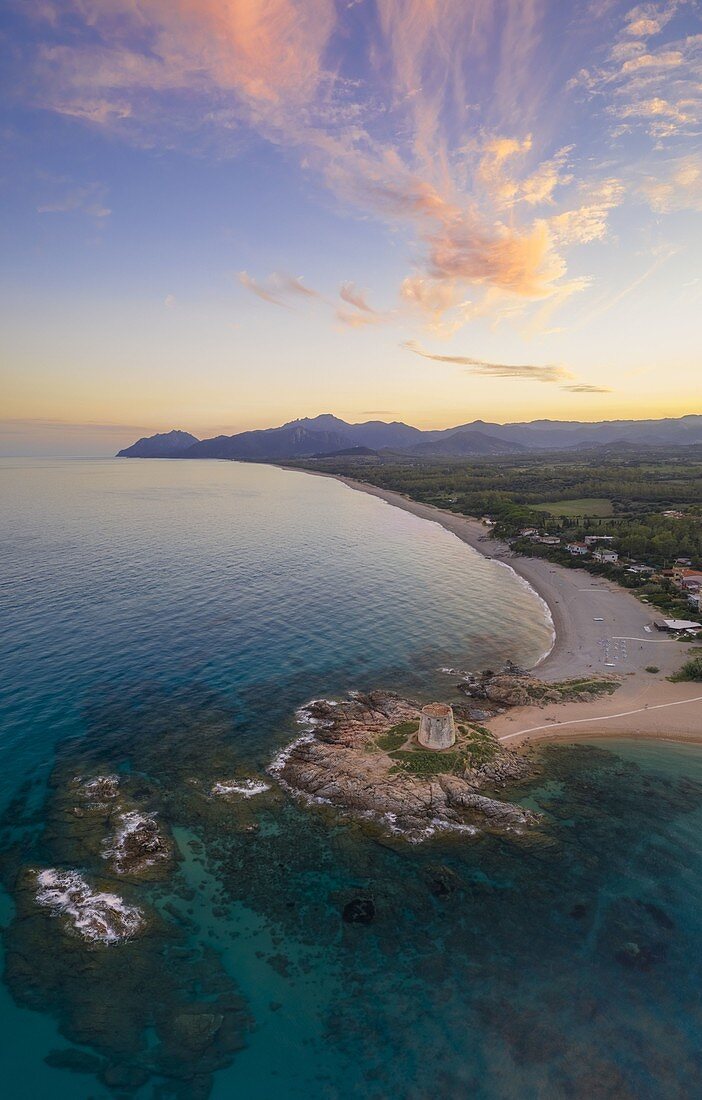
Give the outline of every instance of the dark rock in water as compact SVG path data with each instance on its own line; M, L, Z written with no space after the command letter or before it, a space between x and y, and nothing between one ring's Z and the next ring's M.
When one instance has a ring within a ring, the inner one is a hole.
M100 1072L104 1065L100 1058L87 1052L72 1048L53 1050L44 1058L44 1062L52 1068L63 1069L77 1073L96 1074Z
M451 896L460 884L459 876L449 868L442 866L427 868L426 882L429 890L433 896L439 899L445 899Z
M221 1013L194 1012L181 1014L172 1021L172 1037L190 1051L201 1051L211 1043L224 1022L224 1017Z
M138 875L159 862L169 862L172 858L173 852L172 845L159 829L158 825L153 816L130 810L119 817L116 831L110 846L106 849L106 854L110 859L113 869L118 873L132 876Z
M572 908L569 915L573 918L578 920L584 918L587 913L587 907L581 903L576 903Z
M353 924L370 924L374 919L376 910L374 902L369 897L359 897L353 899L344 906L343 913L343 919L346 923Z
M148 1083L150 1076L149 1072L142 1067L131 1064L118 1062L109 1064L100 1072L100 1077L106 1087L131 1092L135 1091Z
M666 951L662 944L640 944L633 942L627 942L620 950L616 952L615 957L620 964L629 968L646 971L662 959Z
M668 930L672 930L675 926L675 923L663 909L653 903L643 903L643 906L646 911L656 922L660 926Z
M624 897L615 899L611 904L602 923L598 939L599 950L612 954L619 964L629 969L646 971L664 960L672 941L671 932L674 924L660 908L651 903L645 903L638 899Z

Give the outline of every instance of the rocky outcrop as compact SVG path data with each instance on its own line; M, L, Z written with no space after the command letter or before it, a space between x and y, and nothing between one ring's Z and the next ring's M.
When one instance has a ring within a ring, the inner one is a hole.
M129 811L120 815L115 835L108 841L104 853L105 858L109 860L112 868L117 874L138 875L156 863L172 860L173 854L172 845L159 829L158 825L153 815L133 811Z
M140 908L127 904L123 898L113 893L92 888L80 873L74 870L48 868L36 873L36 901L39 906L45 907L64 921L67 928L86 941L107 945L120 943L131 938L143 929L145 922L144 913Z
M595 696L615 690L619 683L617 679L603 677L550 683L539 679L511 665L498 673L488 670L473 674L467 673L464 678L457 686L460 692L471 699L485 701L486 710L493 713L502 709L533 705L547 705L566 701L587 702Z
M365 695L357 694L340 702L315 700L298 713L304 732L271 764L269 771L285 789L309 803L334 807L356 818L381 824L385 829L418 841L440 830L476 832L483 830L522 830L538 821L537 814L480 793L480 789L525 776L528 766L523 758L500 747L487 731L466 725L461 707L456 707L457 745L443 752L424 750L417 740L421 706L390 693L375 692Z

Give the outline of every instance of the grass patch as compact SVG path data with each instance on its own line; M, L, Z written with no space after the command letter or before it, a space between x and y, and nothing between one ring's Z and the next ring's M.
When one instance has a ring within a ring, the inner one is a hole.
M396 762L391 771L395 773L404 773L426 778L441 774L453 774L462 772L468 763L465 753L459 750L439 753L430 750L418 749L393 752L389 754Z
M606 694L613 694L619 685L616 681L584 678L555 683L547 686L559 692L562 700L572 699L584 693L595 696Z
M696 656L685 662L679 671L667 678L672 682L702 682L702 656Z
M571 518L581 516L589 516L601 518L611 517L614 513L611 498L578 498L577 499L558 501L549 501L529 506L534 510L546 512L553 516Z
M661 669L657 666L653 665L648 665L650 666L646 666L645 671L646 671L652 674L658 673Z
M392 752L402 747L409 737L417 733L419 726L419 721L408 721L397 724L384 733L377 737L375 742L377 747L384 752Z
M418 745L403 750L400 746L389 754L395 762L391 770L395 774L403 773L427 778L442 774L462 774L466 769L475 768L494 760L499 751L499 746L491 732L485 727L477 725L459 725L457 743L453 750L446 752L436 752L425 749ZM405 727L413 724L404 722Z

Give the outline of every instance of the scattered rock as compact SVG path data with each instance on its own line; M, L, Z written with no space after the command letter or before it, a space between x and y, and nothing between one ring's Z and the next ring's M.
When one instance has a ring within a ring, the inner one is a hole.
M376 910L375 905L372 899L368 897L357 897L348 902L344 907L342 916L345 922L351 924L370 924L374 919Z

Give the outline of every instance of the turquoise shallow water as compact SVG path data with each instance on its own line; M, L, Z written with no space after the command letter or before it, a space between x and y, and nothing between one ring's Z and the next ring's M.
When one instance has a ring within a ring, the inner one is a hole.
M625 743L549 748L539 778L517 796L545 810L548 826L533 840L437 840L420 847L385 843L272 796L202 814L187 785L197 773L214 779L221 768L258 772L294 733L293 709L311 697L383 684L425 696L451 693L451 680L437 671L443 664L477 669L509 659L528 665L549 647L550 629L539 601L513 574L476 554L445 531L332 481L266 467L222 463L5 460L0 466L3 507L0 630L0 806L5 807L3 845L6 981L0 993L5 1096L51 1097L402 1097L693 1096L700 1089L700 964L702 756L695 747ZM182 858L170 879L139 889L157 916L146 940L87 953L58 934L55 918L40 923L20 886L27 867L66 865L95 872L66 830L65 778L93 769L138 777L141 797L169 822ZM182 1014L216 1004L222 1042L216 1057L200 1043L184 1054ZM373 898L377 916L369 926L343 923L343 905L359 893ZM82 1073L46 1064L68 1049L94 1057Z

